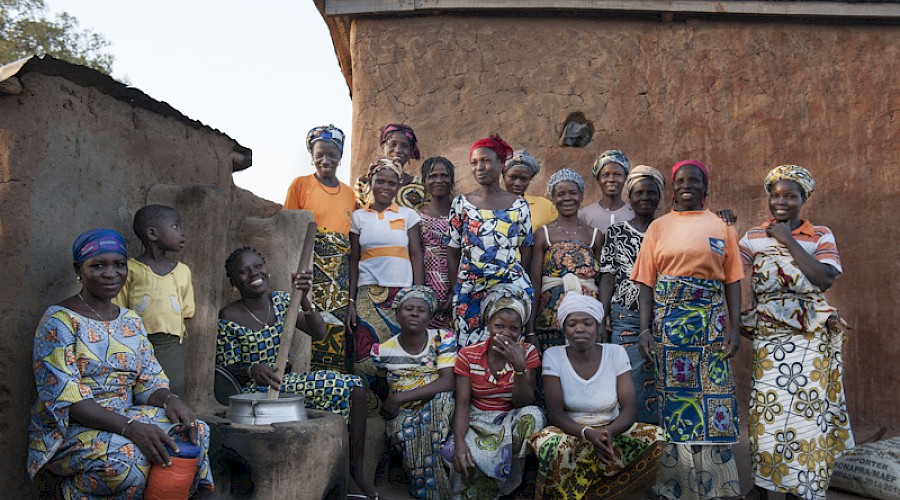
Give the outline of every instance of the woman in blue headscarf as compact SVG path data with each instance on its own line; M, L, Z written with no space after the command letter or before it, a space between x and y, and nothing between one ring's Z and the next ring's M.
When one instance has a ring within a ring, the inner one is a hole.
M151 465L172 465L168 450L179 450L172 434L181 434L202 449L192 489L213 489L207 453L210 430L169 387L168 381L155 357L142 322L135 311L118 307L112 301L123 287L127 274L126 244L121 234L109 229L96 229L79 235L72 247L76 280L82 284L78 293L48 308L41 319L34 338L34 364L37 398L29 427L28 472L33 479L42 468L63 478L63 498L142 498Z

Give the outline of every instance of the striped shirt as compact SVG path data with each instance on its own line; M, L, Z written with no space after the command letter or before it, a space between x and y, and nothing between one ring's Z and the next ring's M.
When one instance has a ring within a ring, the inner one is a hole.
M378 370L387 372L387 380L392 392L401 392L417 388L428 384L437 378L439 369L454 368L456 361L456 340L453 331L444 329L428 329L427 334L429 338L421 352L413 354L406 351L399 342L399 334L380 344L374 344L371 350L371 359Z
M410 261L408 231L420 222L420 218L414 210L392 204L380 213L366 207L353 212L352 216L350 232L359 236L360 256L358 286L377 285L384 287L406 287L412 285L413 277L412 266Z
M512 391L514 372L513 367L507 363L496 380L488 367L488 359L487 354L490 344L490 340L486 340L463 348L458 352L454 373L461 376L470 378L471 390L471 404L479 409L487 411L508 411L514 408L512 401ZM537 350L532 344L526 344L526 369L534 369L542 365Z
M803 220L800 226L791 233L803 249L818 261L832 266L841 274L843 271L834 236L830 229L824 226L814 226L807 220ZM759 226L749 230L739 242L740 254L744 266L752 265L756 254L769 247L782 245L776 239L766 235L766 228L774 221L770 220Z

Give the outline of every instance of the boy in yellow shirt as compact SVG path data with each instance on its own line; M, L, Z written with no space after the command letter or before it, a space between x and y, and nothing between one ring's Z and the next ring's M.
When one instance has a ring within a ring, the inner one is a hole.
M134 231L143 244L145 250L141 256L128 259L128 273L124 287L114 301L117 305L135 310L141 316L157 359L170 381L170 390L177 395L184 395L185 350L183 342L186 333L185 320L193 317L195 310L194 296L190 269L184 264L170 258L166 253L180 251L185 243L180 214L173 208L162 205L149 205L139 209L134 218Z

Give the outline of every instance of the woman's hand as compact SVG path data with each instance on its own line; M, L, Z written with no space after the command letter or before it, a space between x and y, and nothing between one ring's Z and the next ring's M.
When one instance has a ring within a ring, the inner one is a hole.
M779 242L785 245L794 240L789 223L785 222L774 221L765 229L767 236L775 239Z
M174 439L156 425L143 423L139 421L134 421L124 427L122 435L133 442L144 454L151 463L167 466L172 464L171 459L165 447L167 445L174 451L178 449Z
M307 270L301 273L291 272L291 278L295 289L305 292L304 295L310 291L312 287L313 278L313 274L311 270Z
M474 459L469 448L463 439L455 438L455 449L453 462L453 466L456 471L465 477L469 477L468 468L471 467L475 467Z
M719 210L714 213L729 226L733 225L737 222L737 218L734 213L731 209L725 209L723 210Z
M526 357L524 344L524 340L520 338L517 342L513 342L507 339L503 339L496 343L492 342L492 348L500 354L513 368L517 372L524 372L527 368Z
M613 445L612 437L606 428L594 429L596 428L587 428L584 433L585 438L594 445L596 451L601 462L605 466L610 466L614 464L615 460L615 455Z
M348 306L346 318L347 318L347 324L352 328L356 328L358 324L358 317L357 312L356 305L355 301L349 301Z
M642 332L639 336L639 349L642 355L648 363L655 363L651 353L655 350L655 341L652 336L651 331L648 329Z
M398 414L401 407L403 403L399 398L397 393L390 396L383 401L381 407L381 411L382 415L387 419L392 419Z
M723 345L723 354L722 359L728 359L734 357L738 351L740 346L740 329L736 324L727 331Z
M179 397L169 397L165 411L167 417L171 423L176 425L175 431L181 433L187 431L191 442L196 445L199 445L198 436L198 427L197 418L193 411Z
M249 372L251 378L258 386L263 387L268 386L278 390L280 387L282 382L280 378L276 376L275 372L268 364L262 363L257 363L252 365L251 366Z

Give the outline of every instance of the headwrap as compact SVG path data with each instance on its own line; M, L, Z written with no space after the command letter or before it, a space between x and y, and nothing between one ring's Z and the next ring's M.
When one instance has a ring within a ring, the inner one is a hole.
M674 183L675 173L682 167L688 165L693 165L697 167L702 173L706 182L707 186L709 185L709 172L706 166L700 162L696 160L685 160L677 163L672 167L671 172L671 178Z
M343 152L343 146L345 139L345 135L342 130L336 127L332 124L315 127L308 132L306 140L307 149L311 154L314 143L321 141L330 142L338 147L342 155Z
M770 171L765 178L764 184L766 192L770 192L773 185L780 180L790 180L799 184L804 194L804 197L808 199L816 187L816 183L808 170L800 166L794 165L781 165Z
M493 150L503 162L512 156L513 152L512 148L497 134L491 134L488 138L480 139L473 144L470 149L469 159L476 148L487 148Z
M124 238L117 232L111 229L95 229L83 233L77 237L72 246L73 260L77 263L81 263L95 256L106 253L117 253L127 257L126 244Z
M576 291L568 291L557 308L557 318L558 326L561 330L568 315L576 312L580 312L588 314L594 318L600 325L603 321L604 317L604 309L602 303L592 297L580 293Z
M552 197L554 188L562 182L567 181L575 183L582 194L585 190L585 183L581 175L571 169L565 168L560 170L559 170L552 174L548 182L547 193L548 197Z
M517 313L520 317L524 324L530 316L531 308L531 303L525 291L518 287L508 284L502 284L494 287L489 290L482 301L483 320L486 324L495 314L504 309L509 309Z
M624 194L626 199L630 197L631 190L639 181L647 179L651 180L657 185L660 195L662 195L665 182L663 175L655 168L645 165L639 165L633 168L626 179L624 187Z
M420 152L417 145L417 138L412 128L404 124L388 124L381 130L380 139L380 144L383 145L388 139L391 134L395 132L399 132L406 136L410 143L410 158L415 159L420 159Z
M510 168L519 166L524 167L530 171L532 178L540 171L541 167L539 161L528 153L527 150L521 150L515 151L510 159L506 160L503 170L504 173Z
M396 294L392 305L394 309L399 309L405 301L416 298L424 300L427 304L429 308L430 316L434 316L438 308L437 298L433 290L428 287L420 285L414 285L402 289Z
M374 175L381 170L388 169L397 174L399 179L402 179L403 173L402 167L396 159L390 158L382 157L371 164L368 169L368 177L370 185L374 179Z
M594 163L592 167L592 174L594 178L598 177L603 167L610 163L616 163L622 166L627 176L630 171L630 162L626 156L619 150L607 150L600 155Z

